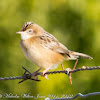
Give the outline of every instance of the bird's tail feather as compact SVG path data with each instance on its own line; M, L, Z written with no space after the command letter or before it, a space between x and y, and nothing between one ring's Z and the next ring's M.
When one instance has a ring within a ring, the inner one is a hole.
M72 51L70 51L69 54L70 55L70 59L74 59L72 60L79 58L80 57L90 59L90 60L93 59L92 57L86 54L81 53Z

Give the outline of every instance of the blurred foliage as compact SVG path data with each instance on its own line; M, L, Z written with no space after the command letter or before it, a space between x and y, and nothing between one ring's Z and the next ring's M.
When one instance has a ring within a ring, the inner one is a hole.
M100 45L99 47L100 41L100 0L0 0L0 77L11 76L21 76L23 73L23 69L20 67L23 66L32 72L38 69L38 67L34 65L25 58L20 48L20 36L15 34L18 31L20 31L23 24L28 21L32 21L38 24L44 28L45 30L54 35L57 39L71 50L85 53L92 56L95 60L80 59L78 64L77 67L82 67L83 65L88 66L96 66L100 65ZM1 81L0 82L0 94L11 93L15 94L20 95L23 93L27 93L26 94L30 93L30 95L37 96L38 93L41 96L48 96L53 95L53 96L57 95L60 97L64 95L69 95L73 94L74 95L80 92L80 93L84 94L94 92L100 92L100 80L99 75L100 77L100 71L98 70L94 70L96 71L87 71L79 72L72 74L73 79L73 83L71 86L70 84L67 76L62 74L50 75L48 76L50 80L47 80L41 77L40 76L41 82L30 81L30 80L25 82L21 84L18 84L19 80ZM74 65L75 61L64 61L64 66L72 68ZM96 100L100 99L100 96L94 96L86 98L86 100ZM43 100L45 98L41 97L37 99L39 100ZM61 66L60 66L55 70L61 70ZM82 100L81 98L77 98L76 100Z

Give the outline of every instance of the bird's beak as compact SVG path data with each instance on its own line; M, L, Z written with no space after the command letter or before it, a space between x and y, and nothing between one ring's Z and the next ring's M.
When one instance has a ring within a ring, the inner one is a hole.
M16 32L16 34L22 34L26 32L23 31L20 31Z

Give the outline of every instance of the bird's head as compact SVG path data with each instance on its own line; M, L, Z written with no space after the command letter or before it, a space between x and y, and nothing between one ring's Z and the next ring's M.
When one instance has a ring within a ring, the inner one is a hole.
M21 39L24 40L28 39L34 36L37 36L43 33L44 31L44 29L38 25L32 22L26 22L22 27L21 31L16 32L17 34L21 34Z

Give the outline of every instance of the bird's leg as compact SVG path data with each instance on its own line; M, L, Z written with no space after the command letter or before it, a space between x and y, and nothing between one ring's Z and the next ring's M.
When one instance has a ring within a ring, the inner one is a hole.
M71 75L69 72L72 70L70 68L64 69L64 67L62 63L61 65L63 70L67 70L68 75L70 83L71 84L72 84Z
M70 72L68 76L69 78L70 84L72 84L72 79L71 74Z
M38 79L37 73L41 70L41 68L39 69L31 74L33 75L32 76L36 78L34 79Z
M78 59L77 59L73 68L73 71L75 69L78 62Z
M70 83L71 84L72 84L71 75L69 72L72 70L70 68L64 69L64 67L62 63L61 65L63 70L67 70L68 75Z
M64 70L68 71L67 72L70 83L71 84L72 84L72 80L70 71L72 71L72 69L70 68L68 68Z
M72 83L71 73L68 74L70 83L71 85ZM72 70L74 70L75 69L78 62L78 59L77 59Z
M68 75L70 83L71 84L72 84L71 75L71 73L68 73L72 70L70 68L64 69L64 67L62 63L61 65L63 70L67 70Z
M63 70L65 70L63 64L61 64Z

